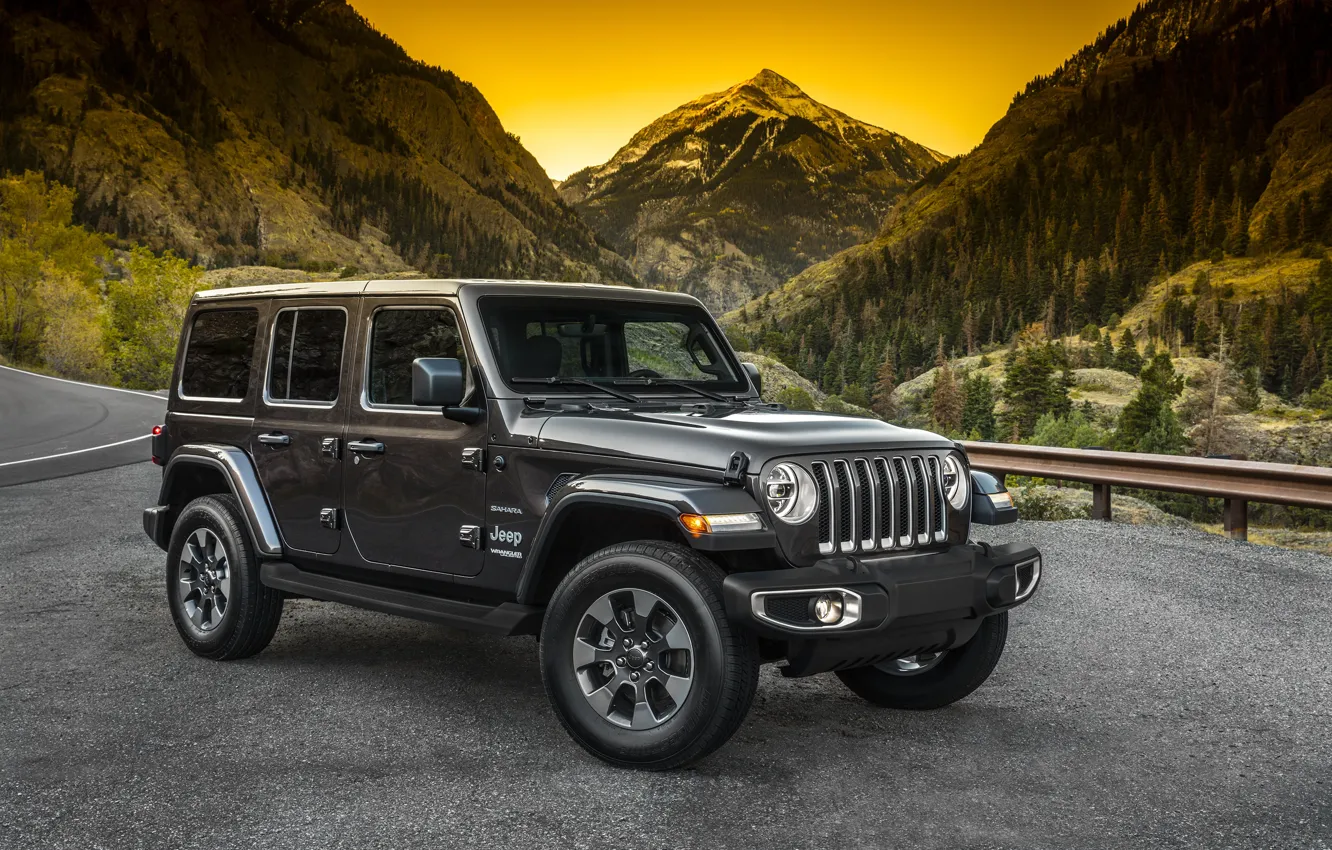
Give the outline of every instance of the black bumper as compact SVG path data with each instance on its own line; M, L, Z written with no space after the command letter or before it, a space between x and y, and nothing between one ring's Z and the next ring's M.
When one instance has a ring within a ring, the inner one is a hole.
M724 579L723 594L729 620L763 637L786 641L788 665L782 669L786 675L799 676L872 664L892 658L961 646L973 637L983 618L1014 607L1033 597L1040 580L1040 554L1033 546L968 544L933 553L827 559L810 567L733 574ZM846 614L841 624L821 625L813 616L811 603L818 589L846 592Z

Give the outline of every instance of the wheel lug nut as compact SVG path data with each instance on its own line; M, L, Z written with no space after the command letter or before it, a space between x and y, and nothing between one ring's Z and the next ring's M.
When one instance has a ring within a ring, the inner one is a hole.
M648 650L648 642L644 641L640 643L640 648L644 650Z
M646 670L650 671L654 670L654 663L650 661L646 663L645 668Z
M621 656L616 659L616 664L621 667L625 666L626 662L625 657Z
M634 681L638 681L640 677L638 672L634 672L632 673L631 674L631 680Z
M632 645L632 641L628 638L624 638L623 644L625 648L630 648Z

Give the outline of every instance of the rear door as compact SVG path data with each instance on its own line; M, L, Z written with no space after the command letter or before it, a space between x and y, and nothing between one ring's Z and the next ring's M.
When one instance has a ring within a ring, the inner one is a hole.
M342 434L351 393L346 391L347 352L351 347L351 326L347 309L336 300L301 299L274 302L269 324L264 387L251 434L249 448L286 545L292 549L321 554L335 554L341 545Z
M463 449L485 447L486 423L468 425L446 419L438 408L418 408L411 403L411 372L413 360L420 357L449 357L463 359L467 375L469 360L455 301L445 298L366 298L363 305L362 332L369 336L361 346L358 398L349 410L344 486L348 528L362 557L376 563L467 576L479 574L484 560L479 538L484 516L485 469L463 466ZM475 527L475 549L460 543L460 532Z

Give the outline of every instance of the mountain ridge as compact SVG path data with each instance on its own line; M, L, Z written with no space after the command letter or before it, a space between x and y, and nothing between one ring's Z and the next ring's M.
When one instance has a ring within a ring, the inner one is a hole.
M767 68L749 79L681 105L640 129L607 163L580 170L559 184L559 194L585 217L603 239L631 261L640 279L694 293L715 309L724 309L774 286L789 273L873 233L892 200L944 157L928 148L815 101L790 80Z
M558 196L536 159L507 131L478 89L448 72L416 62L342 0L67 0L51 3L11 0L0 11L0 66L8 79L0 98L0 170L37 170L78 190L78 220L91 227L159 250L171 248L210 267L256 263L393 272L411 268L439 276L476 274L632 281L632 273Z
M1332 72L1326 46L1332 38L1332 7L1321 0L1152 0L1048 76L1034 79L974 151L936 167L894 205L877 237L798 273L776 290L729 314L727 321L831 393L872 386L878 365L891 359L900 377L927 369L939 347L969 353L1018 340L1031 329L1053 338L1114 325L1157 283L1198 259L1216 263L1220 278L1229 276L1226 264L1246 258L1323 257L1332 241ZM1205 272L1198 283L1171 293L1142 329L1173 349L1213 345L1220 335L1235 343L1236 368L1257 374L1266 390L1291 400L1332 373L1332 306L1311 295L1314 278L1286 279L1276 290L1249 297L1208 286Z

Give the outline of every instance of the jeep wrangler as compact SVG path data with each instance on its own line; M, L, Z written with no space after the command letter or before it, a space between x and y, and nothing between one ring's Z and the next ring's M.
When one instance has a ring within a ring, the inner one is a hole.
M543 683L556 714L575 742L612 764L659 770L688 764L718 748L738 728L752 703L761 662L782 662L786 677L833 672L853 691L876 706L932 710L963 699L990 676L1006 643L1009 609L1033 597L1042 563L1034 547L970 542L970 524L1012 522L1017 514L1000 480L971 468L960 445L937 435L864 418L792 410L762 402L759 370L739 360L706 308L687 295L608 286L489 281L372 281L258 286L198 293L185 318L164 424L154 429L153 460L164 468L158 504L144 511L144 530L167 553L166 584L171 617L190 651L218 661L252 656L271 642L288 598L327 600L499 635L537 635Z

